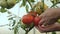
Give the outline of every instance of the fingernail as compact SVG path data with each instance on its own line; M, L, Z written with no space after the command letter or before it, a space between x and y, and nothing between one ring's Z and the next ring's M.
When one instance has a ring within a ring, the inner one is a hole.
M41 25L42 28L46 27L44 26L46 25Z

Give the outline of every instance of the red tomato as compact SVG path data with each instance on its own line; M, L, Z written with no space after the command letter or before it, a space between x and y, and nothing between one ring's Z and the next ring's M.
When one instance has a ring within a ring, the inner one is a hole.
M30 15L31 15L35 17L36 15L37 17L37 13L35 11L31 11L27 14Z
M22 17L22 21L23 23L28 25L32 23L34 18L32 15L25 15Z
M41 20L39 16L36 16L34 19L34 25L37 26L40 20Z

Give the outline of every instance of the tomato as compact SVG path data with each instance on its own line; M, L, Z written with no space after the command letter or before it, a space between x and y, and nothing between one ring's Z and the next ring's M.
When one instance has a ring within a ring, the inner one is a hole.
M45 3L44 3L44 7L42 4L43 4L43 2L40 2L41 7L42 5L44 8L45 11L48 7Z
M13 7L16 3L16 0L7 0L8 8L7 6L8 9Z
M42 12L42 10L40 8L36 8L36 12L39 16Z
M37 2L37 4L35 6L36 11L39 16L44 11L42 9L46 10L49 7L44 3L44 6L43 6L43 2ZM44 8L43 8L44 7Z
M28 25L32 23L34 18L32 15L25 15L22 17L22 21L23 23Z
M31 11L27 14L30 15L31 15L35 17L36 15L37 17L37 13L35 11Z
M45 11L48 7L45 3L44 5L44 9Z
M40 20L41 20L39 16L36 16L34 19L34 25L37 26Z
M10 9L11 8L16 4L16 0L0 0L0 6L4 8Z
M58 23L60 23L60 19L58 19Z
M1 7L6 8L7 7L7 3L6 0L0 0L0 5Z

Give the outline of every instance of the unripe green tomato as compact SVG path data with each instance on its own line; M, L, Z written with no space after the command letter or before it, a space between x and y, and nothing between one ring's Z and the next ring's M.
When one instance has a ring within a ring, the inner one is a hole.
M42 10L40 8L36 8L36 12L39 16L42 12Z
M11 8L16 4L16 0L7 0L8 7L6 8Z
M58 23L60 23L60 19L58 19Z
M0 5L1 7L6 8L7 7L7 3L6 0L0 0Z

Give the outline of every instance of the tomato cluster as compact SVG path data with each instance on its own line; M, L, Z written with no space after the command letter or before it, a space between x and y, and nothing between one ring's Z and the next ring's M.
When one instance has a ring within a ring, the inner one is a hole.
M10 9L11 8L16 4L16 0L0 0L0 6L4 8Z
M28 14L23 16L22 18L22 22L27 25L32 24L30 23L34 23L35 26L37 26L40 20L40 17L36 15L38 14L34 11L30 11Z

